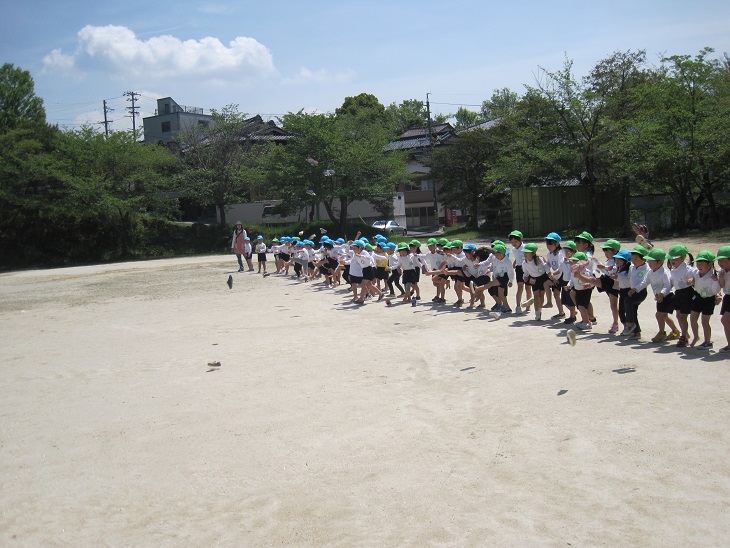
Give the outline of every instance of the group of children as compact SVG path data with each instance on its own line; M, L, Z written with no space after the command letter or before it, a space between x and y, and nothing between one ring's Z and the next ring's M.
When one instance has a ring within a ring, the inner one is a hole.
M522 232L515 230L509 234L508 243L498 240L482 247L456 240L430 238L426 243L428 251L422 252L419 240L396 244L377 234L371 242L360 236L348 242L323 235L317 244L311 239L285 236L274 240L270 250L274 256L277 274L288 275L291 267L299 280L321 279L329 287L349 283L353 303L364 305L367 300L383 301L390 307L395 297L415 307L421 298L421 275L428 277L435 288L434 303L445 304L447 289L455 290L455 307L486 308L485 298L488 293L493 301L490 313L495 319L511 313L529 313L533 307L535 320L542 321L545 309L557 309L552 317L581 331L591 330L596 323L592 301L594 289L608 296L612 319L608 332L635 339L642 337L637 309L647 297L649 286L654 294L658 331L651 342L671 340L679 347L712 348L710 319L716 306L722 302L720 314L728 344L719 351L730 352L730 283L726 291L726 273L730 271L730 246L722 246L716 255L706 249L693 257L684 245L674 245L666 252L653 246L639 234L637 240L644 244L623 250L619 241L610 238L601 246L605 259L594 257L593 235L585 231L566 242L554 231L545 236L546 254L540 255L537 243L524 243ZM515 309L508 304L508 293L516 284ZM258 258L266 273L266 248L263 244L264 254ZM698 332L701 321L702 341ZM721 270L715 271L716 260Z

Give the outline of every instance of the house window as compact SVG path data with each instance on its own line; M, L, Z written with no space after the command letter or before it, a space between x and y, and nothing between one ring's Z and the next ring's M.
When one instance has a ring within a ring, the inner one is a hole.
M165 133L171 132L171 123L168 121L164 122L162 122L161 126L161 130L164 134Z

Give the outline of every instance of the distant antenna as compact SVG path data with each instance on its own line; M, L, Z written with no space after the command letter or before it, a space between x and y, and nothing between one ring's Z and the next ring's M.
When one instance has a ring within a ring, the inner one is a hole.
M132 132L135 140L137 136L136 127L136 117L139 116L139 108L136 104L136 101L140 94L132 91L128 91L122 94L128 97L127 101L131 101L131 107L126 107L129 113L128 117L131 117L132 121Z

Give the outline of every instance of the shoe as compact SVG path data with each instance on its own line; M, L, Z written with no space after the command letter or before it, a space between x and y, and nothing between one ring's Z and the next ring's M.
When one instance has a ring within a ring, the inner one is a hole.
M608 331L609 334L613 334L618 332L618 324L614 323L614 325L613 323Z
M438 297L434 297L432 300L432 302L436 303L437 301L438 303L439 299Z
M543 305L543 308L553 308L553 304L552 303L548 303L548 304Z
M464 301L462 300L457 300L454 304L454 306L459 307L461 307L464 303Z
M584 331L592 329L592 325L581 321L582 322L575 322L574 327L582 331Z
M421 297L420 296L416 296L417 301L418 300L421 300Z
M686 338L682 336L680 336L677 342L676 347L681 348L686 348L688 343Z
M231 289L232 289L233 282L233 278L232 275L229 275L227 282L226 282L230 290Z
M503 308L502 312L507 314L511 314L513 311L510 309L505 307L501 307Z
M633 326L625 326L623 330L620 334L620 336L627 336L634 332L635 327Z
M719 349L719 352L722 353L726 353L730 352L730 346L726 346L724 347Z
M574 324L576 321L576 317L568 317L562 322L565 324Z
M651 340L652 342L657 343L661 342L667 339L667 335L665 331L661 331L656 334Z
M576 342L576 334L574 330L572 329L568 329L566 335L568 342L571 346L575 346Z
M713 347L713 343L711 341L709 342L704 342L699 345L699 348L710 349Z
M676 331L672 331L667 337L669 339L677 339L680 337L680 333Z
M395 293L392 292L388 294L389 299L390 298L394 298L395 297Z
M522 310L521 306L517 306L515 310L515 314L522 314Z
M500 305L496 304L495 305L491 307L490 311L497 311L499 309Z
M589 318L589 320L591 323L592 324L597 324L598 322L597 323L597 318L593 317L591 318Z
M628 339L637 340L641 338L641 331L632 331L632 332L628 337Z
M417 299L414 295L411 299L411 304L414 308L417 304Z
M385 295L382 293L381 293L378 298L377 301L378 302L382 301Z
M537 321L541 321L541 311L539 310L538 309L535 313L535 320Z
M245 270L243 268L239 268L237 272L244 272Z
M495 319L497 319L501 318L501 312L497 311L491 311L490 314L491 317Z
M523 308L527 308L531 306L532 305L534 301L534 297L532 297L521 303L521 307Z
M565 313L559 313L554 315L553 315L551 319L558 319L563 318L565 317Z

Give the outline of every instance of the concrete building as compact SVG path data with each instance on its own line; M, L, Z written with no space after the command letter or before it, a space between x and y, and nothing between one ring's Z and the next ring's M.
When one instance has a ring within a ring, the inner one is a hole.
M174 140L178 132L187 127L197 124L208 126L213 123L213 117L209 114L205 114L202 108L180 105L171 98L167 97L157 100L157 109L154 116L143 118L144 138L144 143L156 143L165 145Z

